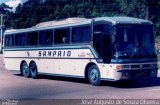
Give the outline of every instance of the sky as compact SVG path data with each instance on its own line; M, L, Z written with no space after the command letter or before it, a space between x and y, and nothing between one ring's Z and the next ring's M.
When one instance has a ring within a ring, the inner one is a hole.
M18 5L19 4L24 2L28 0L0 0L0 4L5 3L5 4L11 6L9 7L13 7L12 11L15 11L15 9Z

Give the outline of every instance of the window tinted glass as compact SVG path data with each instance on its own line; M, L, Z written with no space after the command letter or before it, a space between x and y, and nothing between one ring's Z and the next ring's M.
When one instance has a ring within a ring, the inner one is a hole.
M26 34L25 33L23 34L16 34L15 37L15 46L25 46L26 42Z
M29 32L31 33L27 33L27 45L29 46L33 46L38 45L38 32Z
M55 30L54 39L54 43L57 44L65 44L70 43L70 29L58 29L60 30Z
M100 32L104 34L110 34L112 29L110 28L112 28L110 24L97 24L99 25L95 25L94 28L94 33L99 33Z
M6 47L10 47L14 46L14 35L8 35L10 36L5 36L5 45Z
M111 59L111 54L112 56L111 51L111 34L112 30L111 30L112 28L110 24L96 24L98 25L94 25L94 30L93 41L93 45L99 56L99 57L103 59L103 62L108 63L110 63Z
M77 27L72 29L72 41L73 43L82 42L88 42L92 39L91 38L90 26L87 26L83 27Z
M41 31L39 37L39 44L42 45L52 45L53 43L53 31L51 30L47 30L45 31Z

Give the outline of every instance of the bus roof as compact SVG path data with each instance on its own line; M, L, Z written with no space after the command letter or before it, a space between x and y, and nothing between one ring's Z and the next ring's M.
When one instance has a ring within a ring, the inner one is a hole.
M35 27L45 27L52 26L63 25L68 24L79 23L84 22L89 20L91 19L81 18L67 18L67 19L56 21L54 21L42 22L36 25Z
M136 23L140 24L144 23L148 24L152 24L153 23L147 20L137 18L131 17L98 17L100 18L95 18L95 21L105 20L106 21L112 22L114 24L122 23L125 24L131 24Z
M41 30L56 28L66 27L75 26L89 24L92 22L92 19L80 18L70 18L66 19L58 21L52 21L44 22L37 24L37 25L30 28L22 29L17 29L7 30L6 29L5 34L14 34L18 33L29 32ZM115 25L116 24L151 24L153 23L147 20L141 19L130 17L96 17L98 18L94 18L95 23L97 21L104 21L109 22Z

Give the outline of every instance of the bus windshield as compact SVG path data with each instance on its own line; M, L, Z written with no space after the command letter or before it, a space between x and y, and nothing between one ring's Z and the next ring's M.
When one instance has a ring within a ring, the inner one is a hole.
M153 27L152 25L117 25L116 29L116 33L115 48L114 57L119 58L139 58L154 57L156 56L154 44L154 40Z

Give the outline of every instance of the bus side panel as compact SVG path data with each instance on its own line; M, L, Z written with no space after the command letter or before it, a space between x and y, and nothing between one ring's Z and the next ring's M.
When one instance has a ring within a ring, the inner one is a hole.
M53 59L36 59L35 61L37 65L38 71L38 72L43 73L53 73L53 70L51 69L53 69L55 64Z
M83 76L84 78L84 74L85 66L87 66L82 64L84 59L88 61L88 60L93 58L93 56L90 49L86 48L88 49L71 49L67 50L62 49L54 50L42 50L30 51L26 52L28 53L30 57L38 57L38 59L35 59L36 65L37 63L38 71L41 73L60 74L61 75L69 75L74 77L75 76ZM61 55L59 55L59 52L61 52ZM70 52L68 56L67 52Z
M54 74L65 75L69 75L71 76L72 74L73 78L75 76L84 76L84 69L82 65L82 60L74 59L41 59L37 61L37 62L38 71L41 73L47 73Z
M4 51L3 55L4 59L5 68L9 70L20 70L20 66L21 62L23 59L21 58L25 57L25 52L23 51Z
M52 54L52 56L49 56L48 50L40 50L32 49L34 50L16 51L8 51L4 52L4 59L6 66L7 69L10 70L20 70L20 65L23 60L27 62L28 66L33 60L36 63L38 70L39 73L56 74L65 75L69 75L75 77L77 76L84 77L85 72L85 68L88 63L89 63L92 58L93 61L93 56L90 49L83 49L69 50L72 52L71 56L59 56L57 55L53 56L54 52L56 51L58 55L58 52L60 51L64 52L65 50L50 50ZM96 62L95 59L94 62ZM68 51L67 49L66 52Z
M112 67L112 65L108 64L99 64L99 68L101 68L101 78L105 80L108 80L106 79L110 80L109 79L114 80L114 71L115 71Z
M56 60L57 64L58 65L53 66L55 67L55 72L58 74L72 75L75 76L83 76L81 74L83 73L80 72L82 65L82 60L74 59L65 59L61 60L63 59L58 59Z
M8 71L9 70L15 70L20 71L20 64L22 60L20 59L9 58L6 58L4 59L5 67ZM6 62L7 62L7 63L6 64Z

